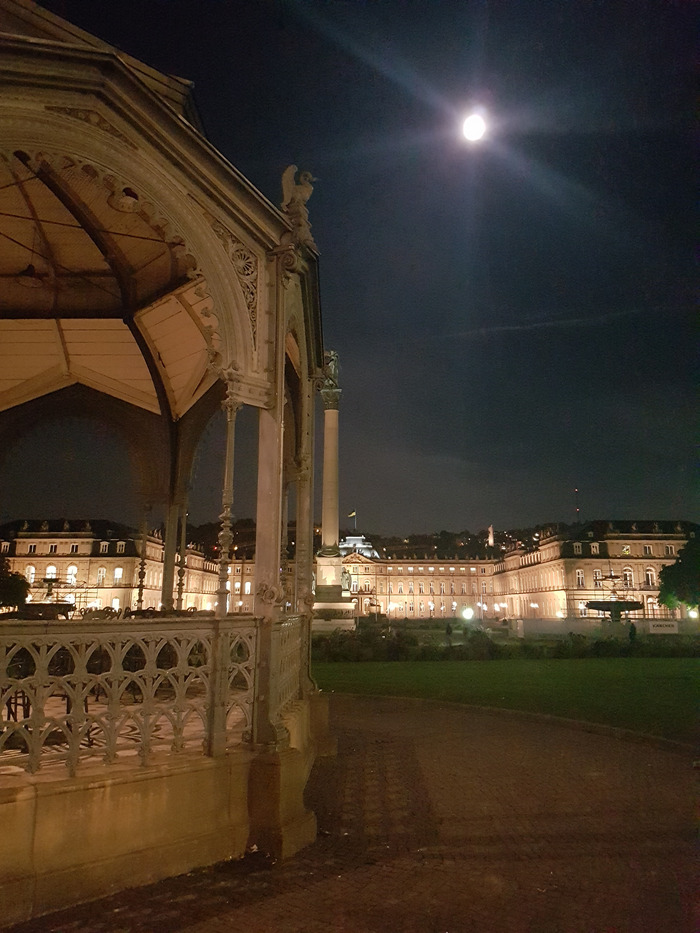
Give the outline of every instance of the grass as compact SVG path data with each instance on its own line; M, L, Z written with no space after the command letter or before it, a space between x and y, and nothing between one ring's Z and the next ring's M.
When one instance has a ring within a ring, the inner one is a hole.
M320 688L329 692L390 696L414 697L529 711L611 725L687 743L697 742L698 704L700 697L700 660L693 658L597 658L591 659L388 662L353 662L313 663L313 674Z

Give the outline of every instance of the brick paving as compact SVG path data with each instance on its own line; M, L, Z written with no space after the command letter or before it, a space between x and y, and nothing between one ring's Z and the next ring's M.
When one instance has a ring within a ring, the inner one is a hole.
M259 853L120 894L10 928L15 933L150 933L158 931L276 933L693 933L700 927L693 922L694 864L694 777L690 752L573 729L551 720L523 719L433 702L332 696L333 727L339 741L338 757L317 762L308 789L308 803L318 813L319 841L290 860L274 863Z

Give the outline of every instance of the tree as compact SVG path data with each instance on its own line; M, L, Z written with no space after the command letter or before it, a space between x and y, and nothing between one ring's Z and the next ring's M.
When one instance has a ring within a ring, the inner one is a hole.
M674 608L680 603L684 603L689 606L696 607L700 604L700 541L696 539L690 539L684 547L679 551L675 563L665 566L661 571L659 577L660 582L659 601L670 608Z
M30 589L30 585L22 574L11 571L8 559L0 556L0 607L7 607L18 608L24 606Z

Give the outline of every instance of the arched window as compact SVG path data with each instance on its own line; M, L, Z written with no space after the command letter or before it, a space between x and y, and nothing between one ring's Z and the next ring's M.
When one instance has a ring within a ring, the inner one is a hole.
M55 565L49 565L46 569L46 579L57 579L57 569Z
M77 569L78 569L76 565L70 565L67 569L66 576L66 580L69 585L75 585L77 581Z
M33 584L35 580L36 568L32 565L27 565L25 568L25 578L29 584Z
M114 585L120 585L122 580L123 574L123 567L114 567Z
M647 568L645 571L645 585L650 586L656 586L656 577L655 572L653 568Z
M99 587L105 585L106 573L106 567L99 567L97 573L97 586Z
M583 569L576 569L576 586L579 588L583 588L585 585L585 578Z
M624 568L622 573L623 581L623 585L627 587L632 587L634 584L633 576L633 572L631 568L628 567Z
M371 581L367 580L364 583L364 588L366 592L370 592L371 586L370 582Z

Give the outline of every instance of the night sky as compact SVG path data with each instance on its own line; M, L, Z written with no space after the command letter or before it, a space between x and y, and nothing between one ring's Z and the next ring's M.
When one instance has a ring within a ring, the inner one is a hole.
M279 205L281 172L292 162L319 178L307 207L320 253L324 343L339 352L341 368L341 515L357 509L359 531L391 533L514 527L573 519L577 486L582 518L699 518L695 479L695 331L692 316L693 163L691 63L695 4L678 0L519 0L324 0L56 0L44 6L163 71L190 78L209 138L270 200ZM86 515L136 521L125 456L103 428L88 433L72 422L39 432L55 442L55 457L28 476L26 462L37 435L22 443L1 475L2 517ZM215 519L219 509L220 445L215 421L202 446L189 517L196 523ZM254 515L251 459L239 443L237 516ZM487 140L472 146L461 137L461 121L472 106L485 107L491 126ZM254 419L243 418L242 438Z

